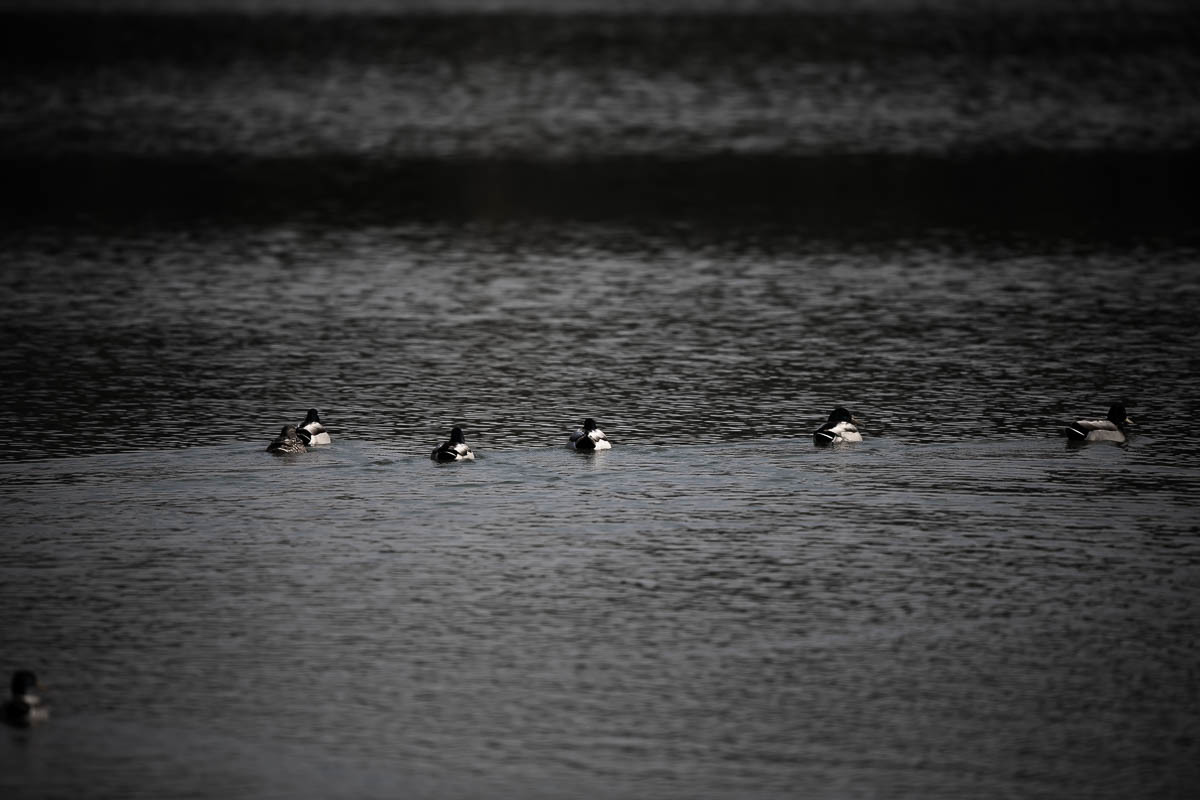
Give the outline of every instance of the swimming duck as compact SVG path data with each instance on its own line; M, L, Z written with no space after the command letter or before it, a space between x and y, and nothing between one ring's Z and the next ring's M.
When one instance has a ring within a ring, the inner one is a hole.
M27 670L18 670L13 673L11 684L11 697L4 703L3 710L5 722L16 727L28 727L48 719L49 711L35 692L41 689L34 672Z
M470 460L474 460L475 456L466 444L462 429L458 427L454 427L451 432L449 440L433 450L431 454L431 459L440 463Z
M863 440L855 425L856 420L845 408L837 407L830 414L827 421L813 434L813 440L815 445L824 446L844 442L859 442Z
M317 408L310 408L303 423L298 428L298 433L303 440L307 433L306 445L327 445L331 443L330 435L321 423Z
M568 446L577 451L586 452L611 449L612 445L603 432L598 428L593 418L586 418L583 422L582 427L571 434Z
M1132 420L1128 418L1125 407L1121 404L1115 404L1110 407L1106 419L1080 420L1066 426L1064 431L1069 441L1078 443L1085 442L1107 441L1120 443L1127 440L1127 427L1133 424Z
M297 426L287 425L282 428L280 435L267 446L267 451L278 454L290 454L307 452L304 443L297 430Z

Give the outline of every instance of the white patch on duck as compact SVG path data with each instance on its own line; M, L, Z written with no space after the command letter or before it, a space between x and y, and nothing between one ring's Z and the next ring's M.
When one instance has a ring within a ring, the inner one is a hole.
M15 727L27 727L46 721L49 716L49 710L36 692L41 688L34 673L28 670L18 670L13 673L11 684L11 696L4 702L3 715L6 723Z
M588 452L611 449L612 445L603 432L597 426L595 421L590 417L583 421L582 427L571 434L568 446L577 451Z
M300 438L304 438L304 433L307 434L306 444L310 445L326 445L331 444L331 439L329 434L322 424L319 417L318 410L314 408L310 408L303 423L298 427L298 431L303 431Z
M462 429L456 426L451 432L449 440L433 450L431 454L431 459L440 463L474 460L475 456L466 444Z
M1115 404L1110 407L1106 419L1080 420L1065 426L1064 432L1069 441L1077 443L1106 441L1119 443L1127 441L1128 435L1128 426L1133 425L1133 421L1128 418L1125 407L1121 404Z
M856 426L856 420L845 408L837 407L830 414L827 421L813 434L814 445L824 446L846 442L862 442L863 438Z

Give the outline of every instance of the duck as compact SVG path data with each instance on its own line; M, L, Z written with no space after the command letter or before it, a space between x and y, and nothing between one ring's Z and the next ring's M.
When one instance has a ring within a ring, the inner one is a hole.
M267 451L277 454L294 454L307 452L303 439L298 433L297 425L285 425L282 429L280 435L267 446Z
M475 460L475 456L465 442L463 431L460 427L454 427L451 432L449 440L433 450L431 454L431 459L440 463Z
M49 715L48 709L36 692L42 689L34 672L22 669L14 672L11 681L11 696L3 705L4 722L15 727L27 727L45 721Z
M1109 409L1105 419L1079 420L1065 426L1064 432L1070 442L1078 443L1104 441L1120 443L1128 440L1128 426L1133 425L1133 421L1129 418L1123 404L1113 404Z
M611 449L612 445L604 433L598 428L594 419L587 418L582 422L582 427L571 434L568 446L577 451L588 452Z
M845 442L861 442L863 438L856 426L856 421L849 411L839 406L832 411L827 420L813 435L814 444L818 446L825 446Z
M305 443L309 445L327 445L332 442L329 434L322 424L317 408L310 408L303 423L297 426L297 432L303 439L307 433Z

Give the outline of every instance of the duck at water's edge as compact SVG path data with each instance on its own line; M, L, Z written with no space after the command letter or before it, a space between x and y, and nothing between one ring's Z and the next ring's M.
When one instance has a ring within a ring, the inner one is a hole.
M862 437L856 426L856 420L845 408L837 407L830 414L827 421L813 434L814 445L825 446L845 442L862 442Z
M451 432L449 440L433 450L431 454L431 459L440 463L470 460L474 460L475 456L466 444L463 432L460 427L454 427Z
M15 727L26 727L45 721L49 715L48 709L42 702L40 697L36 692L41 689L34 672L27 670L18 670L13 673L11 684L11 696L3 705L4 722Z
M303 453L307 452L306 448L294 425L287 425L282 428L281 434L266 447L267 451L278 454L284 454Z
M1076 443L1105 441L1121 443L1127 441L1129 435L1128 426L1133 425L1133 421L1128 418L1125 407L1121 404L1115 404L1110 407L1106 419L1079 420L1064 427L1064 432L1070 442Z
M321 422L316 408L310 408L303 423L298 428L299 435L308 445L327 445L332 442L329 434Z
M598 428L594 419L588 418L583 421L582 427L571 434L568 446L579 452L593 452L599 450L611 449L612 445L603 432Z

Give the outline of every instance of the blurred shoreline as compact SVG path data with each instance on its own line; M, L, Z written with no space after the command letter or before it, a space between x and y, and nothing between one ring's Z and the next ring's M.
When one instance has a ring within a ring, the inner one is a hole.
M0 202L6 226L83 221L136 222L439 219L687 219L796 225L849 233L947 227L1055 232L1098 237L1151 234L1193 239L1200 171L1200 12L1179 5L1089 4L1081 11L1027 6L901 9L857 3L848 12L807 5L770 12L670 11L652 14L410 11L406 13L332 14L324 3L305 10L183 12L0 10Z
M376 160L344 156L263 159L90 156L0 161L0 206L9 225L82 222L179 224L191 220L254 224L294 220L357 223L429 219L503 221L528 219L642 221L687 219L713 224L766 224L818 229L832 235L887 235L944 227L996 232L1022 231L1106 238L1154 234L1194 240L1200 230L1193 211L1200 206L1200 153L1033 153L955 158L890 154L799 157L603 158L565 162L526 160Z
M888 59L907 52L935 58L958 54L978 59L1090 53L1110 57L1133 51L1168 57L1194 47L1200 34L1200 9L1188 3L973 4L862 5L711 10L665 6L638 13L588 8L568 13L552 3L544 10L481 8L454 11L419 7L355 12L326 4L304 9L249 5L239 10L218 5L207 10L127 8L119 4L94 8L7 7L0 1L0 62L17 69L75 62L98 64L138 60L221 64L232 57L294 57L317 61L328 57L406 63L416 56L433 54L452 62L503 54L529 64L561 58L602 61L620 67L628 56L640 64L672 65L688 59L697 47L717 62L784 58L846 61Z

